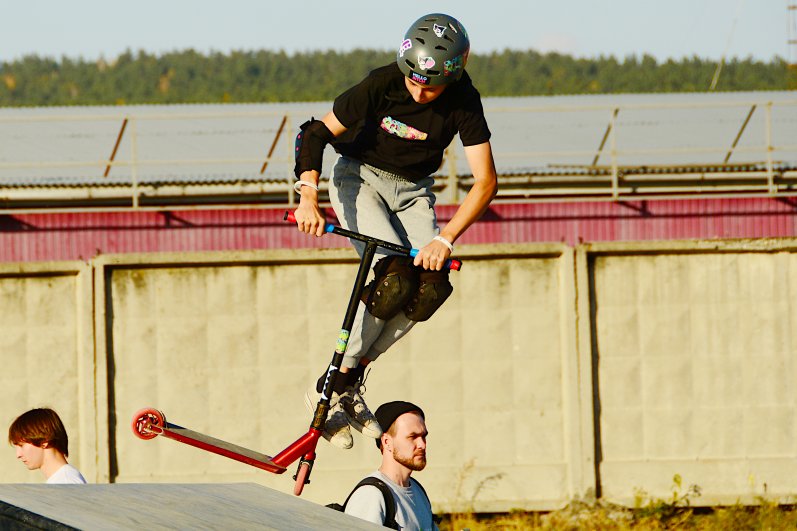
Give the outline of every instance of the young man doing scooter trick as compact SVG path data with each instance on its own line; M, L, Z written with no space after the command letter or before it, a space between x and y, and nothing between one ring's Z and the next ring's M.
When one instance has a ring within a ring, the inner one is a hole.
M311 119L303 124L296 140L296 186L301 199L295 214L298 230L314 236L324 235L325 220L318 204L318 186L324 149L330 143L340 155L330 175L329 198L342 227L399 245L420 249L415 258L392 255L383 256L374 266L374 280L366 286L335 386L323 436L337 447L350 448L353 444L350 425L368 437L380 438L382 429L362 398L364 369L420 321L427 320L453 291L444 265L453 251L453 243L483 214L497 192L497 177L480 95L465 70L470 48L469 36L461 23L447 14L429 14L413 22L399 46L396 61L377 69L335 99L332 111L320 120ZM440 167L445 149L458 133L475 182L454 215L442 229L437 224L432 174ZM314 408L327 375L322 375L306 394L307 407ZM364 252L362 242L351 241L360 255Z

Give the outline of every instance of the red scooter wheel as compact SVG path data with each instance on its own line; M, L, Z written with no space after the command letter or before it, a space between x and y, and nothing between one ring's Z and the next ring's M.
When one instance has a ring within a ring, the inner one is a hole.
M153 439L162 433L162 429L166 426L165 417L162 412L152 408L145 408L136 412L132 420L132 428L135 435L139 438L145 440Z
M294 487L294 495L300 496L307 481L310 471L310 463L303 461L300 464L295 477L296 481Z

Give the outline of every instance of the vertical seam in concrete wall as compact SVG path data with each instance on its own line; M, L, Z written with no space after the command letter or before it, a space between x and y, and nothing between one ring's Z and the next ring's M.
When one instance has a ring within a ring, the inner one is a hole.
M601 475L602 453L601 395L599 367L600 350L598 345L597 322L597 299L595 281L595 254L587 250L585 258L585 266L588 304L585 310L588 316L586 324L589 331L588 335L590 378L590 397L591 403L593 444L591 453L594 465L594 486L596 498L602 498L602 482Z
M79 450L81 471L86 476L96 482L97 470L96 456L98 449L96 434L95 360L93 327L92 280L92 267L87 263L81 263L77 268L75 294L76 298L78 345L79 358L78 363L79 424L81 445Z
M93 278L94 294L93 298L94 320L94 329L95 373L94 386L96 406L96 442L97 482L108 482L112 481L110 466L110 442L108 380L108 357L106 321L106 298L105 279L107 267L104 259L100 257L93 260Z
M587 246L581 245L575 249L575 271L576 307L577 324L575 328L579 371L578 379L580 424L581 428L580 453L582 472L579 495L589 497L597 497L599 492L599 464L596 453L596 440L597 442L594 385L593 350L593 333L591 303L590 258Z
M562 388L566 421L565 426L566 461L568 465L568 496L571 500L580 493L584 474L583 462L580 456L582 435L579 392L578 386L579 376L578 350L576 329L577 325L577 303L576 298L574 253L572 248L568 247L561 252L559 269L561 329L563 364L563 383Z

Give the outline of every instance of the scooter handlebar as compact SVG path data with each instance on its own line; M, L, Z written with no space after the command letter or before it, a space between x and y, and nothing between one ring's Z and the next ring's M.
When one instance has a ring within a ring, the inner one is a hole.
M286 221L292 223L296 223L296 219L294 213L289 211L286 211L283 218L285 222ZM328 233L333 233L336 226L330 223L326 223L324 227L324 231Z
M365 241L375 241L380 246L404 253L411 257L415 257L420 251L419 249L402 247L388 242L381 242L385 245L380 244L380 240L364 236L347 230L330 223L326 223L324 228L324 232L331 233L337 233L344 236L351 237ZM459 271L462 265L461 261L457 259L448 259L444 267L452 270ZM292 223L296 223L294 212L286 211L283 219L288 222Z

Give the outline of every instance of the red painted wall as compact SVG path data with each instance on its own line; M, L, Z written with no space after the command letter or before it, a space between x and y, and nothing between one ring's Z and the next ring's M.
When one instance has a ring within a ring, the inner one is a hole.
M283 210L260 209L256 210L208 210L157 212L51 213L0 216L0 262L13 262L88 259L96 254L122 253L258 249L269 248L344 247L349 244L337 236L307 237L282 220ZM564 242L575 244L581 242L688 239L797 237L797 200L750 198L746 199L704 199L653 201L629 203L592 202L568 203L496 204L459 240L457 244L543 242ZM437 208L442 224L449 219L457 207L445 206Z

